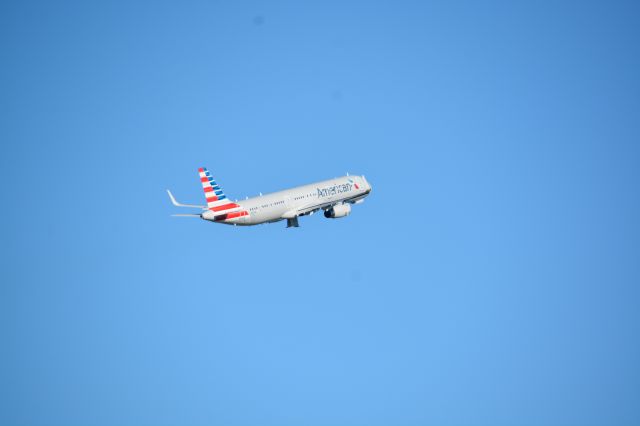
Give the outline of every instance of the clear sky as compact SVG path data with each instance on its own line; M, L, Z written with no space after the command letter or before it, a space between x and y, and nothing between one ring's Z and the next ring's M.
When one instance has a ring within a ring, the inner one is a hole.
M217 2L20 2L0 5L0 167L3 221L0 296L0 425L226 425L230 426L425 425L639 425L640 413L640 5L631 1ZM196 170L206 165L231 198L241 198L345 174L365 174L374 187L371 196L346 219L302 218L301 228L286 230L283 223L238 229L169 215L181 211L171 206L164 189L171 188L181 202L203 203Z

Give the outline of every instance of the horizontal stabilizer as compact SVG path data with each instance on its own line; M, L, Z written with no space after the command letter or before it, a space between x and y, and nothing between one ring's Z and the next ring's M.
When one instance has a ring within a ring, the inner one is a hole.
M197 214L173 214L172 217L194 217L201 218L201 215Z

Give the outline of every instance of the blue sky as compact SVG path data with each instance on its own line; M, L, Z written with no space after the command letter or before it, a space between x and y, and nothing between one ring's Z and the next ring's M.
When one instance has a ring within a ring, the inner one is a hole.
M2 48L0 116L3 239L0 296L0 423L10 425L483 425L634 425L640 423L640 192L640 77L639 8L635 2L197 2L23 2L0 5L0 41ZM302 218L300 229L286 230L283 223L243 229L168 216L175 211L163 190L170 187L182 202L202 202L196 168L206 165L232 199L345 174L365 174L375 190L347 219Z

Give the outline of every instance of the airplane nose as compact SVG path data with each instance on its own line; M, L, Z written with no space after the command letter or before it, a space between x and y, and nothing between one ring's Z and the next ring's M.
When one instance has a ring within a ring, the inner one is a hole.
M366 190L367 193L371 192L372 188L370 184L364 176L362 176L362 178L364 182Z

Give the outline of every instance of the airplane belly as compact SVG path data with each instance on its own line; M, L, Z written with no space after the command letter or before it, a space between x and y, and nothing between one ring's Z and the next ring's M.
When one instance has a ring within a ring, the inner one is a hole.
M245 221L244 224L249 225L256 225L269 222L271 218L270 217L269 212L259 211L255 211L244 217Z
M262 221L257 213L253 213L248 216L245 217L245 222L243 222L247 225L256 225L261 223L264 221Z

